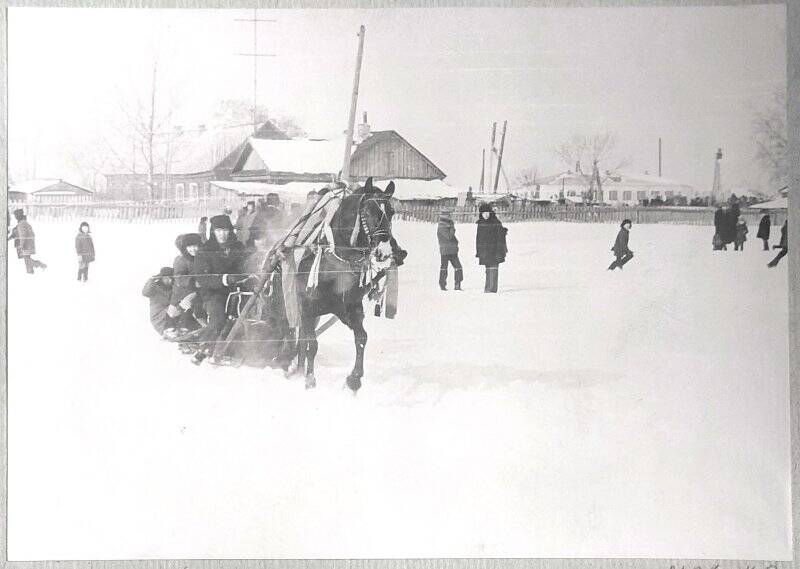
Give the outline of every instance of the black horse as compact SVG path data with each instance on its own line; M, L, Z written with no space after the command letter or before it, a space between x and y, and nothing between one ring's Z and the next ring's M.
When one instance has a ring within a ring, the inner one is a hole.
M364 352L368 337L363 325L363 298L370 288L370 282L364 282L365 268L374 260L383 261L394 255L401 263L405 252L399 249L392 235L392 222L393 210L390 200L395 188L394 182L390 182L385 190L375 187L370 177L364 185L343 199L330 223L334 241L332 248L323 247L316 287L306 288L314 261L314 255L302 260L297 267L297 281L300 304L300 326L297 345L297 371L302 374L304 367L306 388L315 387L314 361L318 348L315 328L320 316L332 313L353 331L356 350L356 360L352 372L347 376L346 385L355 393L362 385Z

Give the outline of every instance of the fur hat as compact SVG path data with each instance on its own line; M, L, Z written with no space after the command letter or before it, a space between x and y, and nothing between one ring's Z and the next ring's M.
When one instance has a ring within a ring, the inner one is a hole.
M26 217L23 210L21 209L15 209L13 213L14 216L17 221L21 221L22 220Z
M174 271L172 267L165 266L160 269L158 276L161 277L171 277L174 275Z
M630 219L625 219L621 222L620 226L621 228L625 226L627 224L631 226L632 226L632 223Z
M273 192L271 192L267 194L266 199L266 205L278 206L280 203L280 199L278 194Z
M234 230L230 218L226 215L219 215L213 216L210 220L210 225L212 233L216 229L226 229L230 231Z
M488 212L493 213L494 211L492 207L489 203L484 202L479 205L479 213Z

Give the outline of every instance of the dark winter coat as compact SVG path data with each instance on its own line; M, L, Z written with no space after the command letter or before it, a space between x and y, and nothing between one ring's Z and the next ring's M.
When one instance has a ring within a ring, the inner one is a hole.
M759 224L759 228L757 234L757 238L762 239L770 239L771 223L771 217L767 214L762 217L762 218Z
M81 257L83 262L87 263L95 261L95 249L93 244L93 240L90 233L79 232L75 239L75 245L76 253Z
M164 284L159 276L149 277L142 290L142 294L150 300L150 322L160 335L167 328L172 327L173 321L167 314L167 309L169 305L172 292L172 287Z
M228 241L223 244L218 243L213 233L209 239L201 248L197 255L194 265L195 278L200 288L204 301L214 296L227 295L231 289L223 283L223 276L227 274L241 274L243 269L245 254L245 248L232 233Z
M779 248L788 249L788 221L785 221L781 229L781 236L779 244Z
M186 249L187 246L185 242L187 235L179 235L176 239L175 244L181 254L174 258L173 267L173 273L174 283L172 289L171 304L176 306L189 294L198 290L195 277L195 258L188 253Z
M457 254L459 250L458 240L455 235L455 228L453 220L449 218L440 217L438 222L437 235L441 256Z
M480 264L486 266L495 266L505 261L507 250L507 242L506 238L507 228L503 227L493 210L489 209L482 209L490 212L490 217L484 220L482 216L477 220L476 249L476 255L479 259Z
M722 208L718 208L715 212L714 217L714 224L716 232L721 236L724 231L723 227L725 218L725 212Z
M198 225L198 232L201 237L202 244L206 242L208 238L208 221L201 221Z
M17 251L18 258L22 258L36 253L35 244L35 235L31 226L26 219L19 220L11 233L8 239L14 239L14 246Z
M737 233L737 229L738 219L740 215L740 208L735 202L726 213L726 214L723 226L722 238L724 243L727 244L735 241Z
M748 234L749 230L746 223L737 223L736 230L736 237L735 239L736 243L742 244L747 240L746 235Z
M615 256L622 257L631 252L628 246L629 240L629 230L623 227L619 231L614 244L611 250L613 251Z

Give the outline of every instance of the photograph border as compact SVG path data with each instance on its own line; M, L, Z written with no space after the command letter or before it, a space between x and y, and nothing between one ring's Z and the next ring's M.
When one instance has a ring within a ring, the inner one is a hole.
M272 559L250 560L180 560L176 559L107 561L8 561L7 539L8 485L8 261L8 241L1 242L3 262L0 268L0 294L4 300L0 323L2 346L0 350L0 480L0 562L10 569L218 569L252 569L338 567L373 569L381 568L414 567L429 569L473 569L526 568L591 569L615 567L637 567L657 569L781 569L798 566L800 547L800 415L800 272L800 222L789 225L788 281L789 287L789 354L791 425L793 561L718 559L620 558L562 558L488 559L484 558L292 560ZM787 63L788 147L790 171L789 216L794 220L800 220L800 120L800 0L781 2L686 0L607 0L603 1L575 0L479 0L475 2L446 0L276 0L269 1L221 0L132 0L128 2L105 0L12 1L0 0L0 36L3 40L0 54L0 186L4 195L4 208L8 209L7 195L8 169L8 33L8 7L175 8L180 9L281 8L313 8L317 9L352 8L382 9L391 8L465 8L560 7L564 8L607 7L723 6L779 4L786 6Z

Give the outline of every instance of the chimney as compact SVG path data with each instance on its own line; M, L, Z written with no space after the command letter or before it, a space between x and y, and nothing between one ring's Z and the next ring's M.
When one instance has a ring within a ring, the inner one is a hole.
M367 121L367 114L366 110L363 114L363 122L358 125L357 134L358 142L362 142L369 136L370 132L370 126Z

